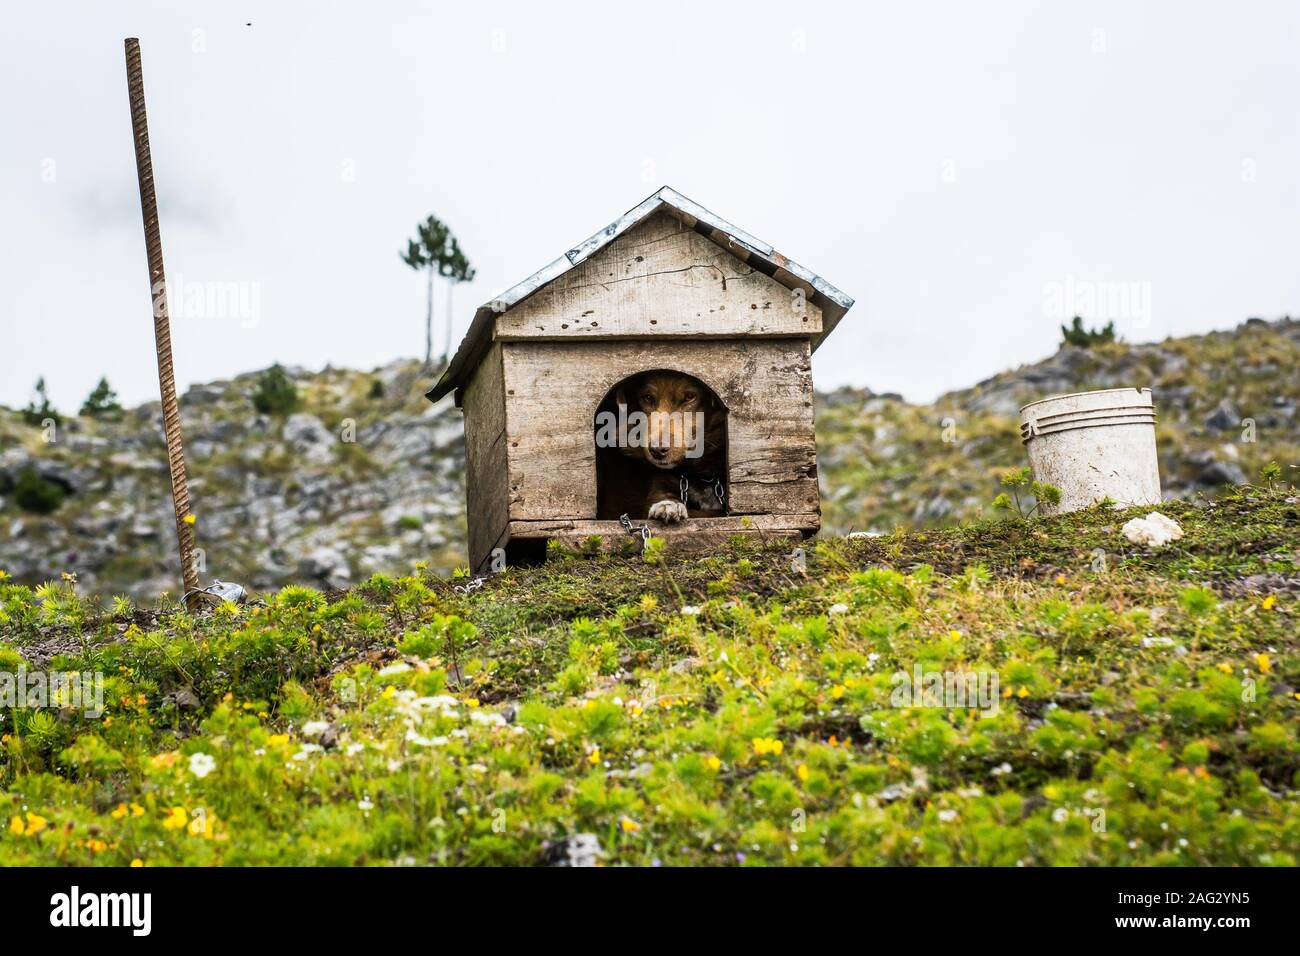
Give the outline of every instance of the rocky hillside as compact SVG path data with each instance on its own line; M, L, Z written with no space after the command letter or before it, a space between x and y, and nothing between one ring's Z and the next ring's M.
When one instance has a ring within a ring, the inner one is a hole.
M1159 413L1157 435L1162 485L1166 498L1184 499L1257 480L1262 467L1276 460L1286 481L1296 482L1300 465L1300 319L1269 323L1253 318L1233 330L1139 345L1115 343L1088 348L1064 347L1048 360L997 375L969 389L948 393L932 405L910 405L899 397L846 389L823 396L817 419L825 528L841 532L851 528L884 532L894 528L948 525L979 515L997 493L1002 472L1028 462L1019 439L1019 407L1031 401L1058 394L1112 387L1151 386Z
M192 388L180 400L204 581L232 579L258 591L297 582L339 588L378 572L408 572L417 561L444 572L465 560L461 414L447 402L432 407L421 395L430 380L409 360L366 372L288 370L300 393L299 409L285 416L258 414L251 401L260 372ZM845 389L820 397L818 435L826 528L835 532L949 525L978 515L998 491L999 471L1024 464L1016 414L1021 403L1053 394L1119 385L1151 385L1157 400L1162 476L1168 496L1184 498L1254 479L1263 465L1276 460L1290 481L1300 460L1300 320L1249 321L1235 330L1144 345L1063 349L1044 362L1011 371L923 406L865 390ZM52 433L24 422L21 413L0 408L0 566L16 581L35 583L75 572L81 591L149 598L175 588L174 545L159 407L153 402L108 418L67 418Z

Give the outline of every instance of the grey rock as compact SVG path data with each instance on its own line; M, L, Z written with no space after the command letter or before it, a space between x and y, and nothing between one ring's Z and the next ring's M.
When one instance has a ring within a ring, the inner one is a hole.
M1232 462L1224 462L1216 460L1206 465L1197 476L1197 481L1201 484L1207 486L1215 486L1228 484L1243 485L1248 483L1248 478L1240 466Z
M300 458L311 464L328 464L333 459L336 440L334 435L316 416L306 413L296 413L289 416L283 427L283 437Z
M1223 399L1216 408L1205 420L1204 425L1211 430L1223 432L1236 430L1241 427L1242 415L1231 399Z
M544 851L546 864L553 867L595 867L605 855L596 836L591 833L577 833L569 836L558 842L548 845Z

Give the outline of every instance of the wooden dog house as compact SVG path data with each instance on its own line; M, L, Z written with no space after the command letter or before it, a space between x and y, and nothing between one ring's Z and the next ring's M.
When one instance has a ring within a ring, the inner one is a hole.
M594 412L619 383L641 372L660 368L687 373L711 388L726 409L726 514L682 523L650 527L671 546L713 544L738 532L794 538L816 533L820 520L810 356L854 302L820 277L666 186L604 229L479 309L444 375L426 395L433 402L452 391L465 416L467 505L470 564L476 573L488 569L498 547L510 564L538 559L550 538L572 545L596 535L613 547L629 539L620 521L597 519L597 451L592 425Z

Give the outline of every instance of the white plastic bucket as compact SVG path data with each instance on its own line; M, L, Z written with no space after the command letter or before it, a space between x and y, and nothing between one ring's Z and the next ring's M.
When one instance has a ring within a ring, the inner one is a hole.
M1061 500L1055 507L1043 501L1039 510L1048 515L1083 509L1107 498L1125 506L1160 504L1161 496L1155 436L1155 411L1150 388L1119 388L1057 396L1031 403L1021 408L1021 433L1035 480L1060 488Z

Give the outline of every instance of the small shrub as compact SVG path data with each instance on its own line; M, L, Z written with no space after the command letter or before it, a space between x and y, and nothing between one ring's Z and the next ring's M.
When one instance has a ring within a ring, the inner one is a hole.
M252 397L254 407L263 414L280 415L288 415L298 408L300 400L296 386L281 366L276 364L261 374Z
M42 477L32 469L28 468L20 473L14 487L14 500L21 509L36 514L50 514L57 510L63 502L66 493L63 487Z
M1061 326L1062 338L1062 345L1071 345L1083 348L1088 348L1095 344L1101 344L1113 342L1116 338L1113 320L1109 322L1099 330L1085 329L1081 316L1075 316L1070 326Z

